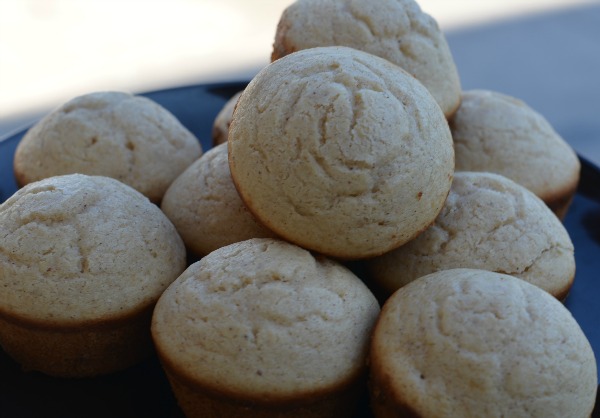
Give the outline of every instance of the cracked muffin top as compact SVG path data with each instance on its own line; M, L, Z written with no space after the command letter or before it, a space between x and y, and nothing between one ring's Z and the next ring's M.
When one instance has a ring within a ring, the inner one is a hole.
M15 179L20 186L52 176L76 173L111 177L131 186L155 202L159 202L170 183L203 153L199 142L170 112L150 99L121 92L95 92L74 98L47 115L27 132L16 149L14 160Z
M437 272L420 278L397 291L384 305L374 331L370 356L371 371L372 405L376 416L455 417L557 417L589 418L594 407L597 387L596 361L590 344L574 318L564 305L537 287L508 275L473 269L455 269Z
M415 0L379 0L375 1L353 0L297 0L285 9L278 24L275 37L272 56L273 61L293 52L314 47L329 46L347 46L379 56L401 67L411 74L427 87L440 106L447 117L451 116L459 106L461 89L459 75L447 42L436 21L429 15L423 12Z
M0 315L23 321L29 321L47 325L76 325L89 324L133 314L154 304L162 292L185 269L186 257L183 242L166 216L142 194L116 180L106 177L73 174L49 178L29 184L18 191L0 206Z
M442 207L451 184L454 171L454 158L452 140L446 119L432 96L421 84L399 67L379 57L347 47L322 47L300 51L275 61L261 71L246 88L240 97L230 125L228 144L231 175L242 200L256 217L279 236L298 245L337 258L355 259L382 254L412 239L432 223Z
M190 266L162 295L154 311L152 332L159 355L171 374L204 390L247 401L266 402L301 402L305 399L317 398L346 386L361 376L365 370L370 334L379 312L377 300L362 281L341 264L323 257L315 257L310 252L284 241L265 238L256 238L220 248Z
M519 99L490 90L470 90L463 93L460 107L449 123L455 144L456 162L456 171L487 171L501 174L528 188L543 200L555 211L560 218L564 217L579 182L580 170L580 162L575 152L565 140L558 134L544 117Z
M227 153L227 145L223 143L214 147L193 163L173 182L165 194L160 207L177 229L188 249L197 255L203 256L223 246L248 239L260 237L274 237L273 233L257 222L242 202L231 179Z
M565 299L573 281L575 272L574 248L568 233L560 221L544 203L529 190L507 178L497 174L481 172L456 172L453 184L444 207L431 227L414 240L395 250L368 261L369 277L389 293L424 275L440 270L455 268L474 268L509 274L529 282L547 291L559 299Z

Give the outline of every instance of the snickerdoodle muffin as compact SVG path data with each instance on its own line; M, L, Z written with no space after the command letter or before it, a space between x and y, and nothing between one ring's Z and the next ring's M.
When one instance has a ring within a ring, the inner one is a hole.
M186 168L202 154L199 140L177 120L169 111L150 99L121 92L95 92L74 98L49 114L32 127L25 135L17 147L14 159L14 174L19 187L52 176L76 173L104 176L114 178L136 189L154 202L159 202L170 183Z
M0 206L0 346L26 369L62 377L82 377L110 373L127 367L142 360L152 352L150 322L152 310L161 293L186 268L186 255L183 243L173 226L159 208L140 193L118 181L107 177L73 174L49 178L26 185Z
M161 209L173 223L189 250L199 256L203 256L223 246L252 238L265 237L276 237L273 233L258 222L243 204L232 182L228 164L227 145L222 143L207 152L183 172L171 185L165 194L161 204Z
M229 127L235 107L242 92L238 92L230 98L219 112L214 120L211 134L214 147L227 141Z
M561 300L566 297L572 285L575 273L574 247L566 229L560 221L544 203L529 190L507 178L497 174L482 172L456 172L453 184L444 207L433 225L414 240L395 250L367 261L370 278L389 294L421 276L440 270L463 267L487 270L513 275L542 288Z
M228 144L231 175L242 200L259 221L283 238L298 245L336 258L355 259L382 254L412 239L431 224L441 209L450 187L454 171L454 158L452 140L447 121L431 94L413 77L399 67L379 57L347 47L323 47L303 50L286 56L268 65L249 84L240 97L230 126Z
M415 0L376 0L366 1L344 0L295 0L283 13L277 26L272 55L273 61L293 52L314 47L339 45L355 48L381 57L403 68L415 77L427 87L440 106L447 117L453 114L459 105L461 89L459 75L450 50L445 38L434 18L423 12Z
M260 418L283 417L352 417L355 411L358 394L366 390L366 360L372 328L379 313L379 306L375 298L362 281L340 264L322 257L316 257L307 251L286 242L272 239L253 239L220 248L193 264L166 290L157 303L152 322L152 333L158 353L181 408L187 417L229 417L248 416Z
M374 331L370 355L370 380L371 404L375 417L501 417L589 418L593 410L597 391L597 364L590 344L576 321L563 304L537 287L508 275L480 270L458 269L442 271L425 276L398 290L384 305Z
M454 140L456 156L456 170L473 171L488 171L501 174L528 188L541 198L560 218L564 218L578 185L580 173L580 162L575 152L553 128L545 118L522 101L513 97L489 90L472 90L464 92L461 106L450 121L450 125Z

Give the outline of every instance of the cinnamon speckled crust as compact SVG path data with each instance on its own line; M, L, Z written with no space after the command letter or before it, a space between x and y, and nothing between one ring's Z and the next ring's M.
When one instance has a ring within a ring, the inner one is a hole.
M542 288L561 300L567 296L575 275L574 247L568 233L560 221L544 203L529 190L507 178L497 174L481 172L457 172L450 192L444 207L433 225L416 239L393 251L367 261L369 273L372 280L389 294L421 276L440 270L455 268L475 268L513 275Z
M161 204L161 209L174 224L184 241L188 249L197 255L203 256L223 246L252 238L265 237L276 237L273 233L258 222L247 209L238 195L230 175L226 144L221 144L207 152L199 159L187 168L171 185L165 194Z
M580 173L580 162L575 152L553 128L545 118L519 99L493 91L483 90L472 90L464 92L461 106L450 121L450 125L455 145L457 171L488 171L501 174L528 188L541 198L561 219L565 216L578 184Z
M537 287L510 276L481 270L457 269L437 272L420 278L397 291L384 305L374 331L370 356L370 378L371 404L375 417L465 417L508 417L589 418L594 407L597 388L597 365L591 346L573 316L559 301Z
M142 194L116 180L106 177L74 174L49 178L26 185L0 206L0 333L0 344L26 368L39 370L52 375L76 377L107 373L130 365L151 351L149 332L150 313L159 296L186 266L186 255L183 242L166 216Z
M461 89L459 75L450 50L443 34L434 18L423 12L415 0L373 0L369 1L357 0L297 0L285 9L278 24L273 48L272 60L278 59L290 53L308 48L324 46L346 46L361 50L384 58L408 71L427 87L440 106L447 117L451 116L459 106Z
M303 247L337 258L362 258L381 254L405 243L423 231L436 217L448 193L454 171L453 146L448 124L435 100L423 86L401 68L379 57L346 47L322 47L300 51L273 62L256 76L241 95L230 126L228 143L231 174L240 196L252 213L266 226L285 239Z
M20 142L15 152L14 165L15 178L20 186L52 176L76 173L111 177L131 186L155 202L159 202L170 183L190 164L200 156L202 151L199 141L171 113L150 99L121 92L94 92L74 98L46 116L29 130Z
M234 110L241 93L242 92L238 92L227 101L214 120L211 134L214 146L227 142L229 128Z
M365 383L366 357L372 327L379 313L379 306L375 298L362 281L338 263L321 257L316 258L307 251L286 242L272 239L253 239L220 248L189 267L161 296L153 316L152 333L158 353L176 392L179 402L187 416L241 416L241 410L254 417L297 417L352 416L356 400L356 389Z

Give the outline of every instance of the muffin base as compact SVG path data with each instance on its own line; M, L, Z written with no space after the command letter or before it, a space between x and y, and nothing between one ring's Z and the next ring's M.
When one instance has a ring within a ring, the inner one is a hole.
M37 371L54 377L79 378L108 374L130 367L149 357L153 351L150 330L151 309L147 308L142 311L123 318L87 325L64 327L56 325L39 324L7 317L0 314L0 345L10 357L20 364L24 371Z
M548 207L552 210L561 221L564 220L576 193L577 185L569 191L557 197L544 199L544 201Z
M270 401L246 399L228 394L212 391L190 381L186 378L175 374L164 362L163 367L179 406L187 418L223 418L243 416L250 416L254 418L313 418L350 417L354 416L358 407L358 400L367 398L366 372L356 381L327 393L310 396L291 398L284 400Z

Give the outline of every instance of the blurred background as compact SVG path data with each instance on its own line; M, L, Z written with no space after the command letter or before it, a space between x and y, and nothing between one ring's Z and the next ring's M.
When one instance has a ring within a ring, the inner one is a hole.
M99 90L122 90L136 93L191 84L249 79L268 63L276 26L282 11L292 0L0 0L0 137L26 126L55 107L77 95ZM464 89L481 88L496 90L519 98L544 115L561 135L582 155L600 166L600 0L419 0L422 9L435 18L446 35L460 74Z

